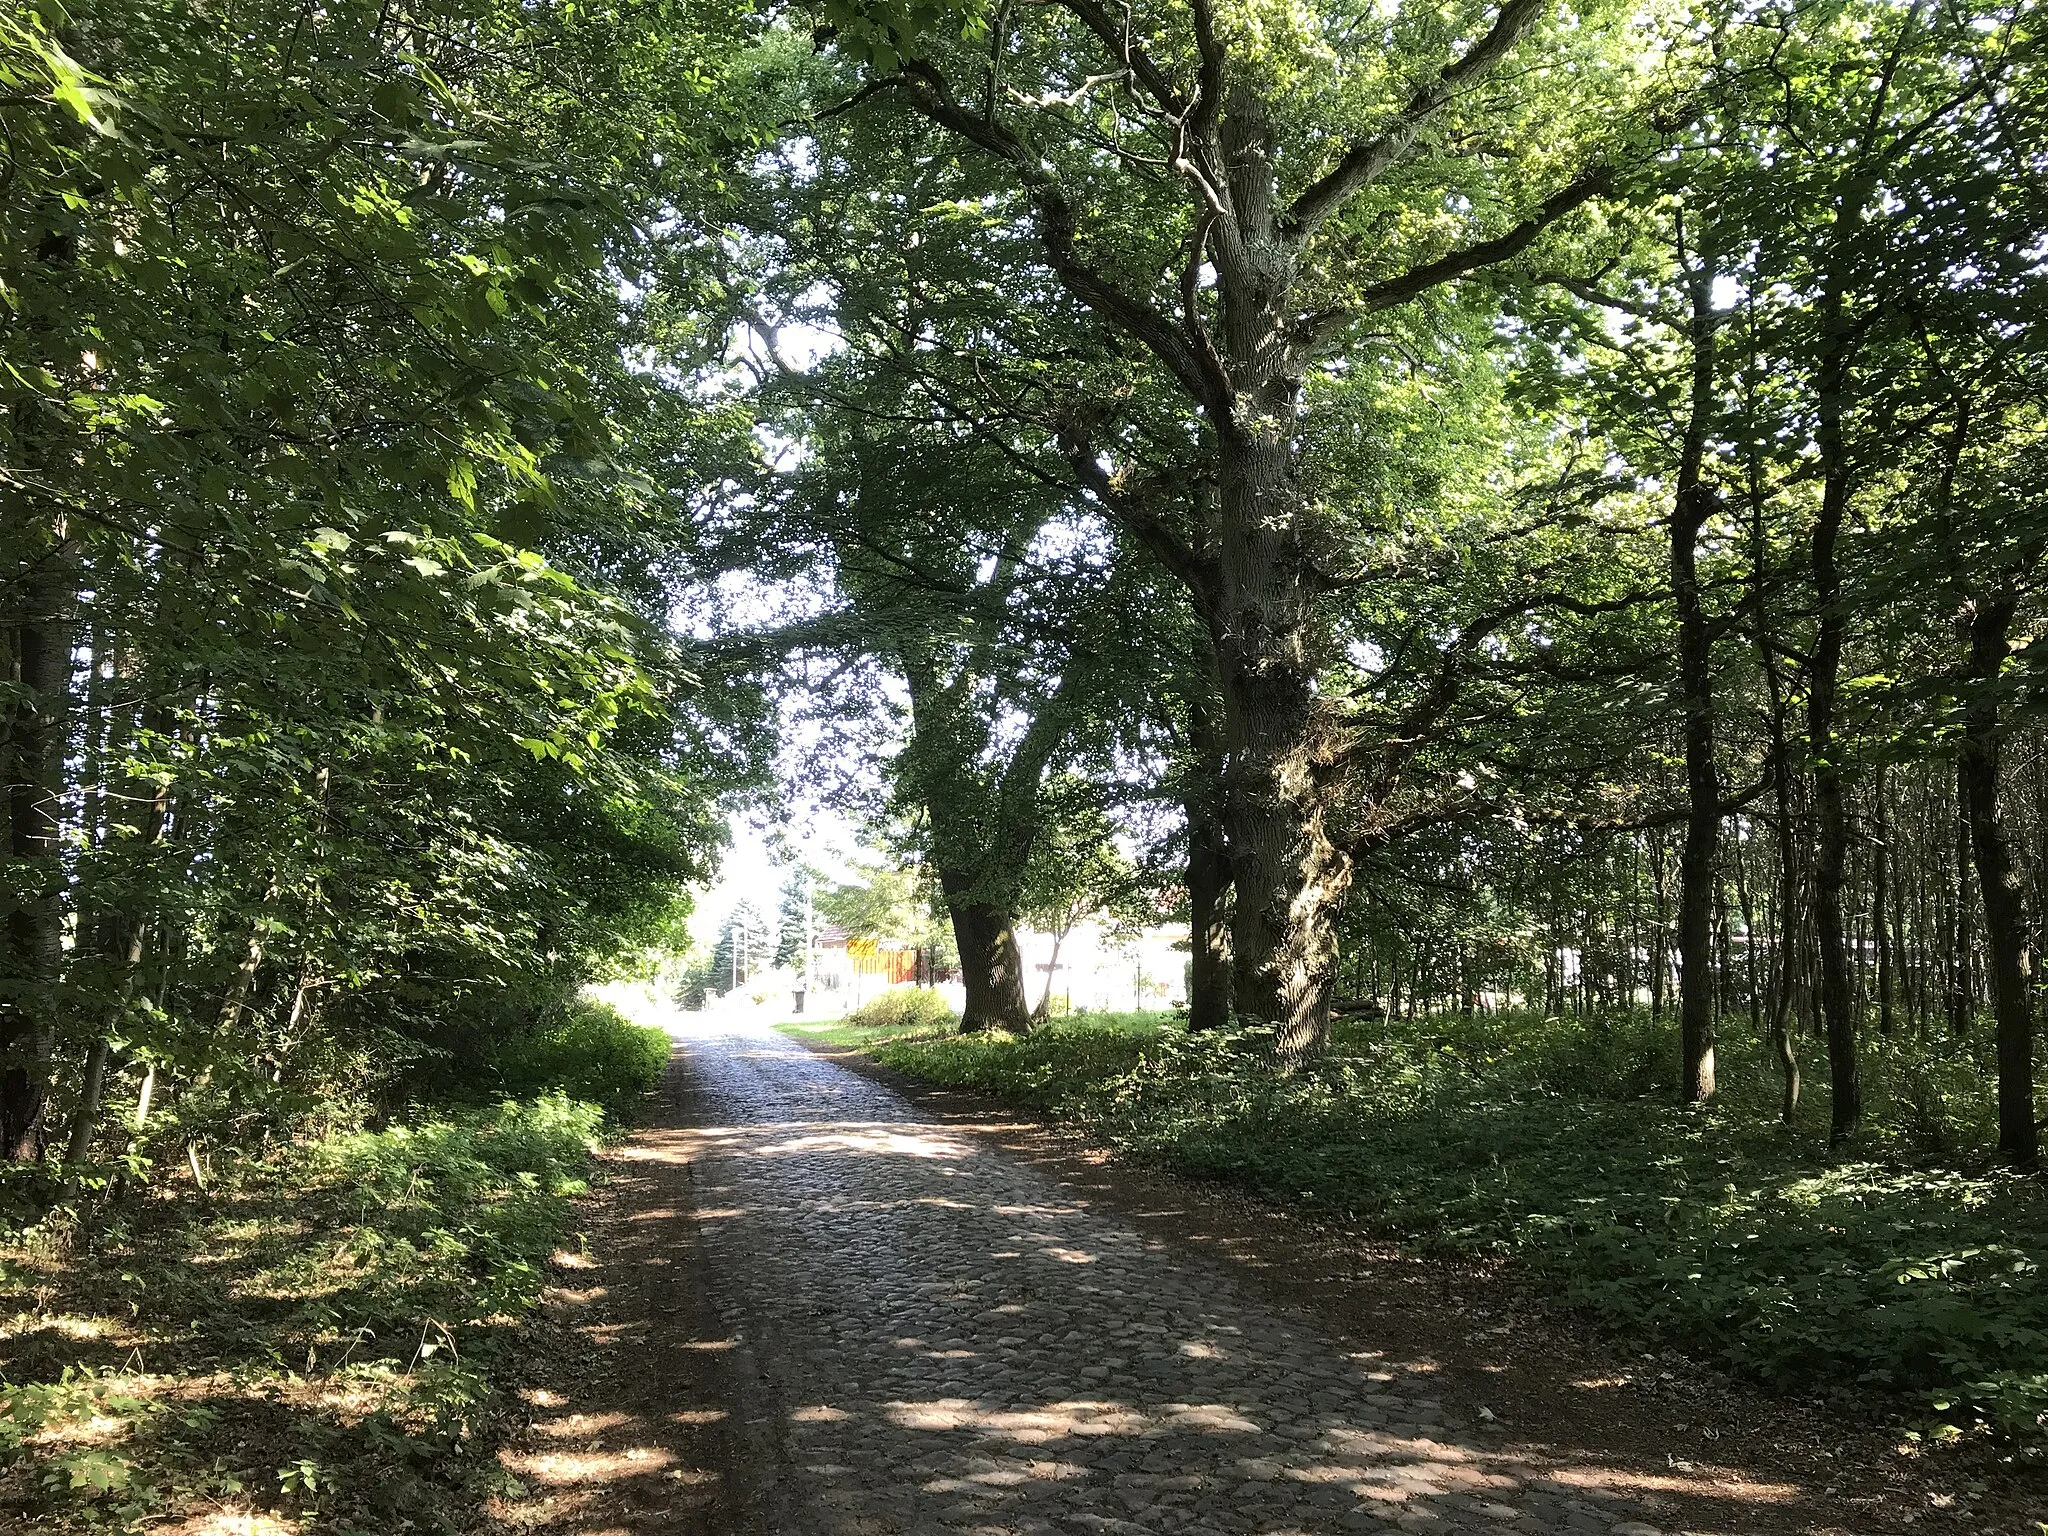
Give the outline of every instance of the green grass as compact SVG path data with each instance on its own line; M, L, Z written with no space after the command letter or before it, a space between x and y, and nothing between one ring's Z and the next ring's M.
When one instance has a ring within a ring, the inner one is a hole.
M472 1528L487 1494L517 1492L490 1455L504 1369L521 1319L540 1293L548 1257L564 1240L603 1120L597 1107L556 1095L325 1139L219 1165L206 1193L160 1187L123 1200L92 1230L62 1211L0 1248L0 1527L74 1531L131 1531L210 1511L266 1513L295 1530L342 1533Z
M776 1027L797 1039L857 1049L898 1070L952 1086L974 1088L1032 1108L1057 1108L1080 1085L1137 1063L1144 1049L1177 1015L1162 1012L1074 1013L1051 1019L1024 1037L1006 1034L960 1035L955 1024L868 1024L851 1015L841 1020L789 1020Z
M1988 1081L1976 1041L1895 1051L1871 1042L1869 1129L1840 1155L1825 1147L1825 1081L1812 1082L1798 1125L1775 1125L1776 1083L1757 1049L1724 1045L1722 1099L1692 1112L1673 1103L1670 1029L1631 1015L1590 1022L1500 1016L1344 1025L1328 1058L1289 1077L1268 1070L1262 1041L1244 1036L1193 1037L1157 1018L1073 1021L1023 1037L916 1035L847 1040L898 1071L1080 1120L1113 1144L1188 1174L1231 1180L1433 1250L1512 1256L1542 1287L1634 1343L1678 1347L1783 1390L1891 1393L1921 1431L1943 1436L1986 1428L2035 1453L2048 1441L2048 1195L2041 1182L1999 1172L1972 1150L1988 1142Z

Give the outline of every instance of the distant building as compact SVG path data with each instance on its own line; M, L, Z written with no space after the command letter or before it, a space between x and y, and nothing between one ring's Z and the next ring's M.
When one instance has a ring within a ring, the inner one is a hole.
M1054 936L1021 927L1017 935L1024 964L1027 1002L1035 1009L1047 991L1054 1011L1145 1011L1186 1007L1189 945L1186 926L1152 926L1136 932L1117 931L1092 921L1083 921L1055 942Z
M1095 922L1082 922L1059 938L1021 926L1016 933L1023 962L1025 1001L1034 1010L1048 994L1052 1011L1146 1011L1186 1007L1188 942L1185 927L1154 926L1137 932L1115 932ZM856 1008L887 987L913 984L936 987L957 1010L964 1000L956 969L934 967L929 949L904 940L858 938L836 925L820 924L814 932L811 976L816 996L806 1012L829 1014Z

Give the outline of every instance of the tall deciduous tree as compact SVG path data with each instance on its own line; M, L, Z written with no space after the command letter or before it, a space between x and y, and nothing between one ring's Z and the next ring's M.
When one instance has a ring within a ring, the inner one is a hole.
M1346 526L1307 471L1320 380L1332 369L1377 367L1369 330L1387 313L1520 254L1608 185L1610 144L1587 142L1581 107L1597 98L1611 123L1635 86L1603 52L1619 39L1603 25L1551 32L1533 0L1454 18L1401 10L1374 21L1378 47L1361 48L1355 15L1190 3L1116 15L1087 0L985 14L958 47L912 33L895 14L836 7L851 47L879 60L864 97L891 100L991 159L1005 175L1005 203L1032 222L1039 262L1105 327L1139 349L1188 414L1184 431L1211 491L1174 516L1120 483L1132 424L1094 402L1068 412L1061 439L1078 476L1186 588L1216 646L1230 778L1224 804L1234 888L1233 983L1239 1013L1277 1026L1284 1055L1299 1056L1322 1040L1335 956L1333 923L1350 883L1366 748L1317 687L1332 636L1329 595L1356 558ZM1487 82L1515 54L1572 60L1552 91L1491 92Z

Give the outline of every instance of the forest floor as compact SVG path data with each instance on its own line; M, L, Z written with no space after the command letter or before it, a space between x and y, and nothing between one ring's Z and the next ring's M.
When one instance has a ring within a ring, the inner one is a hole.
M0 1531L251 1536L470 1529L487 1503L519 1488L489 1452L506 1425L500 1385L524 1349L523 1319L539 1294L577 1207L602 1119L596 1107L546 1099L429 1115L382 1132L353 1131L274 1148L260 1157L217 1156L203 1187L172 1174L84 1215L66 1206L0 1242Z
M526 1492L495 1507L501 1528L536 1533L905 1533L1395 1532L1780 1533L1980 1532L2040 1536L2043 1495L1970 1459L1914 1452L1875 1424L1755 1392L1673 1356L1631 1356L1572 1323L1502 1264L1422 1257L1227 1189L1131 1165L1044 1121L896 1077L849 1050L802 1046L760 1027L673 1016L682 1048L652 1122L612 1152L613 1177L590 1199L585 1246L558 1266L522 1389L527 1421L500 1456Z

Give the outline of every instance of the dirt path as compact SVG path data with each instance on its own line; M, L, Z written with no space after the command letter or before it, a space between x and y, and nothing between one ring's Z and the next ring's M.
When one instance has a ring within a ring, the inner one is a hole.
M1521 1322L1475 1295L1452 1296L1398 1255L1341 1257L1303 1226L1171 1180L1101 1166L1040 1128L943 1095L909 1095L765 1030L730 1032L680 1016L681 1055L652 1126L621 1147L582 1254L569 1255L526 1392L533 1423L503 1458L528 1491L497 1508L501 1529L595 1536L642 1532L846 1536L1063 1533L1523 1532L1528 1536L2027 1531L2015 1514L1929 1492L1917 1474L1870 1463L1871 1445L1825 1447L1797 1437L1797 1416L1701 1388L1650 1364L1646 1393L1589 1370L1564 1340L1507 1348ZM1729 1414L1747 1415L1741 1455L1706 1455ZM1774 1413L1783 1421L1775 1443L1755 1434Z

